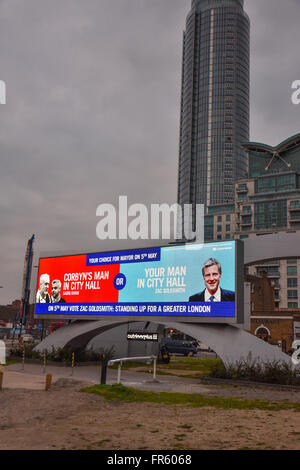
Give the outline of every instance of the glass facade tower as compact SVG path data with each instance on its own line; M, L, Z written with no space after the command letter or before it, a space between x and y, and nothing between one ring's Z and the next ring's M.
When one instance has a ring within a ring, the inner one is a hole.
M249 46L250 24L249 19L243 8L243 0L192 0L191 9L187 17L183 40L182 77L178 188L178 204L204 204L206 209L215 204L229 204L234 202L235 194L234 182L246 176L248 168L247 154L240 144L249 141Z

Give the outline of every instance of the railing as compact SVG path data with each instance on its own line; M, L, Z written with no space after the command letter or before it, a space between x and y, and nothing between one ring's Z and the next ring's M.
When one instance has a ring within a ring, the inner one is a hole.
M144 361L149 362L153 361L153 381L156 381L156 370L157 356L152 355L152 356L141 357L137 357L123 358L111 360L108 363L108 365L112 365L116 363L119 363L118 368L118 372L117 383L120 384L121 380L121 372L122 364L123 362L132 361Z

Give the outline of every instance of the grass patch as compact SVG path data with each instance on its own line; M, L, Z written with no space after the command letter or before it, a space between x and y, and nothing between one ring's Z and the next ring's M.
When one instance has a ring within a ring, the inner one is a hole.
M252 410L256 409L270 411L293 410L300 412L300 403L275 402L271 402L260 400L248 400L231 397L208 397L198 394L172 393L166 392L154 392L138 390L133 388L126 387L121 384L116 384L112 385L96 385L81 389L82 392L97 394L109 400L132 402L149 402L170 405L181 405L195 407L212 407L224 409L229 409Z
M20 362L16 360L7 360L5 364L2 365L5 366L9 366L14 364L18 364Z
M122 365L122 370L127 370L135 368L150 366L154 363L152 362L148 364L147 365L146 361L142 362L133 362L129 361L127 362L123 362ZM114 363L116 364L109 365L108 368L113 370L117 370L119 365L118 363Z
M188 370L197 372L208 373L218 364L222 363L221 359L209 358L190 358L182 357L184 358L177 357L171 359L169 364L159 364L159 367L165 370L183 370L188 371Z
M157 374L164 375L176 375L176 373L172 373L167 371L189 371L194 372L199 374L184 375L185 377L196 378L200 378L204 375L210 374L212 370L219 366L220 367L222 363L220 359L210 358L200 358L178 357L172 357L169 364L159 363L157 365ZM153 367L153 363L147 365L145 362L125 362L121 365L123 370L136 369L140 369L141 372L148 372L148 370L144 370L147 366L151 368ZM109 367L112 369L117 369L119 364L115 364Z

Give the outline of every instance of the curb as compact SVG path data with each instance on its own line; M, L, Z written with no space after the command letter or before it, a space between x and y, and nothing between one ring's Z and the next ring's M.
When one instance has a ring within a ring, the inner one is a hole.
M201 380L202 383L207 384L216 384L230 385L235 386L233 385L238 385L246 387L254 387L271 388L279 390L287 390L296 391L300 392L300 386L298 385L273 384L271 383L262 382L246 381L240 380L222 379L206 377L203 377Z
M72 363L70 362L50 361L46 361L46 365L48 366L67 367L71 367ZM94 365L95 366L100 366L101 364L99 360L99 362L95 361L85 362L76 362L75 360L75 367L86 366L90 366ZM39 359L32 359L26 358L25 362L25 366L27 364L34 364L43 366L43 360ZM11 356L7 359L10 360L15 361L18 363L22 363L22 359L18 356Z

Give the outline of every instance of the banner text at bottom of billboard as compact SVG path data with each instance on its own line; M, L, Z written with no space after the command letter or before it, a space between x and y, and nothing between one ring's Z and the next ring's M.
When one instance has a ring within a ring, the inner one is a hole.
M46 314L50 316L54 314L57 315L82 315L109 316L117 315L122 316L141 316L145 315L150 316L155 316L209 317L226 317L235 318L235 302L198 302L154 303L129 303L97 303L87 304L81 303L57 304L37 303L35 312L37 316Z

